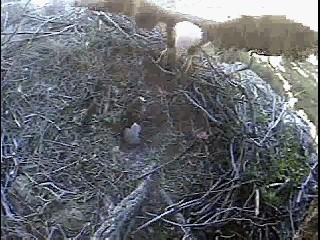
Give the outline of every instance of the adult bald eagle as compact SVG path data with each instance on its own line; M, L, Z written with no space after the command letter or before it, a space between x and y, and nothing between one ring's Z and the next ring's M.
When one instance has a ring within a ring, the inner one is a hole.
M137 27L151 30L160 22L166 23L167 39L167 51L168 55L167 60L169 64L175 67L176 57L176 51L184 42L185 46L183 48L188 48L186 41L191 46L210 41L212 41L215 47L226 49L232 48L247 51L254 50L265 55L282 55L291 57L294 60L300 59L312 53L318 53L318 33L300 23L295 22L283 16L276 16L270 15L254 17L252 16L243 16L239 18L220 23L203 19L189 15L182 14L170 11L161 7L148 0L79 0L76 5L91 9L114 13L118 13L135 17ZM183 30L178 30L182 26L188 25L190 30L188 40ZM200 31L202 37L199 41L199 35ZM192 38L197 40L192 42ZM194 33L194 37L190 36ZM192 33L191 29L195 30Z

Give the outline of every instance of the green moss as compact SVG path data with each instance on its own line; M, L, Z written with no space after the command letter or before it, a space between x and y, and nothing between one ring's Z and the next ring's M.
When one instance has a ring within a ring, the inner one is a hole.
M262 188L261 191L262 198L264 201L269 203L275 206L279 206L283 205L284 201L284 199L280 196L277 193L276 189L270 188Z
M304 177L308 175L309 171L309 167L307 163L307 158L302 154L301 149L300 140L294 133L292 127L287 127L283 136L279 141L279 145L274 149L269 149L269 151L265 153L259 151L257 163L247 168L247 172L250 176L250 178L260 182L260 186L262 199L270 204L277 206L284 204L289 198L290 193L295 187L299 187ZM280 183L280 185L274 188L267 186L274 183ZM280 191L278 191L281 186L286 186Z
M301 147L300 138L295 137L294 131L291 127L287 127L284 138L284 139L288 140L284 142L282 152L272 160L272 165L276 171L274 173L274 178L279 179L286 179L290 178L291 181L296 185L300 185L303 177L307 175L309 171L309 167L307 163L307 159L301 152Z

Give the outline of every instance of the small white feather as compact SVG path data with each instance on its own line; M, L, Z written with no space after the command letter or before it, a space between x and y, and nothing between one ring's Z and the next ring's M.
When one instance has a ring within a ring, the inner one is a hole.
M142 129L142 128L139 124L135 123L134 122L130 128L125 128L124 131L124 139L126 143L131 145L140 144L140 133Z

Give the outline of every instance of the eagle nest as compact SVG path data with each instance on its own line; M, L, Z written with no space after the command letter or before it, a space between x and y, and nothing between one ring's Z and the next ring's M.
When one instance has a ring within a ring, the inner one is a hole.
M228 65L212 60L216 57L207 55L194 59L190 71L183 73L170 72L154 60L166 46L166 35L158 31L136 32L132 19L119 15L108 14L103 25L97 26L95 16L88 17L88 13L76 11L65 16L50 18L29 13L18 19L23 32L3 33L1 55L1 144L2 148L1 171L1 234L6 238L64 239L68 238L85 239L93 236L101 239L210 239L221 236L237 239L287 239L293 236L317 191L317 156L308 126L287 105L283 98L273 92L269 85L250 70L237 72L241 65ZM123 140L123 130L135 123L141 125L141 144L132 146L126 145Z

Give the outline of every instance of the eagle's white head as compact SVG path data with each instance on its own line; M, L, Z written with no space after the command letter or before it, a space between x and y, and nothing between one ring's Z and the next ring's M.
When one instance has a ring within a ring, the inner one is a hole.
M175 45L177 52L178 55L185 54L190 47L198 45L201 41L203 36L202 29L198 26L190 22L186 21L182 21L177 23L174 28L175 40Z

